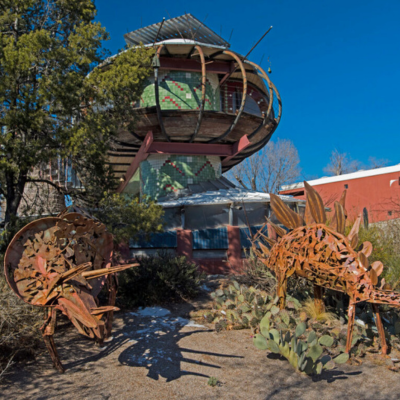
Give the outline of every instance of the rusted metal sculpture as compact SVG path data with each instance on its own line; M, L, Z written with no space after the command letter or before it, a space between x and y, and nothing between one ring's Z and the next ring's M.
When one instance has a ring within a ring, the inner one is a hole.
M279 222L289 229L289 232L268 220L268 227L271 233L268 237L262 233L263 227L254 238L254 250L262 262L275 273L278 283L278 292L280 308L284 308L287 284L287 279L294 274L313 282L316 307L323 308L322 287L345 293L351 297L348 312L348 326L346 352L350 352L355 315L355 304L364 301L371 303L374 312L383 354L386 354L388 349L385 338L385 334L379 311L378 305L383 304L400 307L400 294L386 289L384 278L378 288L378 276L383 272L383 266L380 261L376 261L370 265L368 259L372 251L372 246L371 242L365 242L356 250L358 243L358 236L361 220L361 214L357 219L347 237L344 236L346 215L345 206L346 190L339 201L334 203L334 216L329 226L326 225L327 219L323 202L320 196L308 183L304 181L307 197L304 219L298 214L289 208L278 196L271 194L271 208ZM257 241L260 247L255 246Z
M44 340L53 362L54 367L64 373L55 345L53 337L56 324L57 309L67 316L80 333L94 339L100 345L110 336L113 312L119 309L115 307L116 283L114 273L138 265L136 264L112 267L113 241L112 235L107 232L105 225L91 217L82 210L70 210L55 217L48 217L31 222L16 234L8 246L5 256L5 276L10 286L21 299L32 305L48 308L48 316L41 329ZM109 306L99 307L96 297L106 283L109 293ZM101 319L105 315L105 320Z

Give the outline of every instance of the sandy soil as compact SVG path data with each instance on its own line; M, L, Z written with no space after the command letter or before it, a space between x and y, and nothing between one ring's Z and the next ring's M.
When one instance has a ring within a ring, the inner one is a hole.
M249 330L216 332L209 326L184 326L189 321L182 319L192 310L204 307L207 297L203 297L190 304L171 305L168 309L172 312L158 311L161 316L145 316L132 312L118 313L114 327L114 339L102 350L94 346L92 342L70 328L58 331L55 338L62 361L67 370L65 374L60 374L52 369L50 359L44 350L35 362L15 368L0 388L0 398L11 399L125 399L305 399L400 399L400 374L388 370L381 356L371 357L359 366L345 364L318 377L311 378L296 373L287 361L258 350L253 346ZM217 377L220 382L217 387L207 386L209 376Z

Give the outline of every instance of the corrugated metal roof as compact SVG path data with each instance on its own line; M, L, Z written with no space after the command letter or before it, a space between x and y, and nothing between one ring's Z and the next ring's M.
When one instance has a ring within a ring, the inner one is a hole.
M219 185L226 187L224 188L209 190L203 188L204 182L200 185L189 185L188 189L183 189L177 192L172 193L165 197L158 199L158 204L165 208L184 206L191 206L217 204L224 204L244 202L246 203L255 202L270 202L270 194L239 188L237 187L224 177L223 176L218 179ZM304 200L296 199L290 196L286 196L280 195L281 199L286 203L304 203Z
M323 177L318 179L306 181L312 186L319 185L330 183L350 180L355 179L363 178L391 173L400 172L400 164L392 166L366 170L361 170L356 172L334 176L327 177ZM304 188L304 182L301 182L288 185L284 185L281 187L281 191Z
M165 40L179 38L195 40L202 43L221 46L229 48L230 44L196 18L190 14L186 14L178 17L165 20L161 30L157 36L160 27L162 22L157 23L131 32L124 35L125 40L128 45L137 45L141 42L146 45L154 43L156 39L160 42Z

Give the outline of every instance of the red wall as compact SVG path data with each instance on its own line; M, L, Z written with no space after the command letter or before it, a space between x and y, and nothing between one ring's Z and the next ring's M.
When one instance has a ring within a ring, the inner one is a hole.
M200 270L208 274L235 274L243 272L243 260L241 257L241 253L240 232L238 227L231 226L227 225L228 237L228 241L227 260L223 260L218 258L214 259L197 259L192 258L192 232L188 230L177 229L177 254L186 256L191 261L198 265Z
M348 214L348 218L351 222L362 212L364 207L368 209L369 222L374 222L383 221L400 217L400 186L399 184L400 172L393 172L384 174L316 185L312 185L319 193L327 206L333 208L334 201L339 199L344 189L346 184L348 185L346 201L346 207ZM280 191L279 193L288 195L292 194L297 198L306 198L301 194L298 193L303 189L291 189L293 190ZM390 185L391 179L395 181Z

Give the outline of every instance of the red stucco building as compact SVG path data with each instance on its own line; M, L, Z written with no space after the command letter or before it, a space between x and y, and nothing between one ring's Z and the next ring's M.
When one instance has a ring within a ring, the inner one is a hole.
M329 177L325 177L307 182L311 185L319 192L325 203L328 207L332 206L334 201L339 199L343 190L347 189L346 205L349 221L354 220L366 208L368 215L369 222L379 222L400 217L400 164L388 167L358 171L353 173ZM305 199L304 182L289 185L284 185L279 193L283 195L291 195L298 199Z

